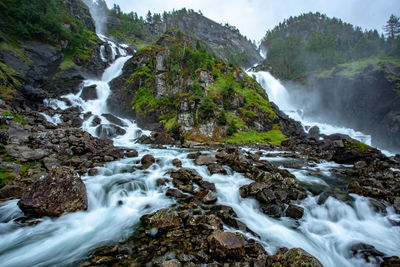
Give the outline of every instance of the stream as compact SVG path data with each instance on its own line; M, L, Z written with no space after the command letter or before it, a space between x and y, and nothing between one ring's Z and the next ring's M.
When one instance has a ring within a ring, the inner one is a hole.
M296 203L306 209L303 218L298 221L288 218L274 219L260 212L256 199L241 199L239 192L240 187L252 181L224 166L228 171L228 175L210 174L206 167L195 165L192 159L187 159L187 154L194 150L169 147L165 149L154 149L147 145L136 144L135 139L141 135L150 133L141 129L131 120L119 118L123 123L122 128L127 132L113 139L115 146L137 149L139 157L125 158L118 161L106 163L104 167L98 167L99 173L95 176L84 175L82 178L86 186L89 206L88 210L66 214L58 218L42 218L40 224L27 226L16 219L24 215L17 205L18 200L13 200L0 204L0 266L76 266L95 248L123 240L133 233L138 225L141 216L172 205L176 202L164 194L173 183L157 187L157 179L162 178L168 170L175 168L172 164L173 159L177 158L181 160L184 168L193 168L207 181L215 183L218 196L218 204L230 206L235 210L239 219L261 237L257 239L269 253L274 253L278 247L300 247L316 257L325 266L374 266L374 262L368 264L364 259L353 256L349 249L353 245L361 242L370 245L390 256L395 255L400 256L400 227L392 225L392 221L400 222L400 217L389 207L385 213L377 213L370 207L368 198L352 195L346 203L330 196L322 205L317 204L319 197L309 193L307 198ZM121 74L123 65L132 57L125 54L123 47L115 45L112 46L115 60L105 71L100 80L85 80L84 86L96 85L98 99L85 101L80 97L81 92L64 96L74 106L80 106L82 110L82 117L90 112L81 128L98 137L97 127L112 128L112 122L103 115L108 113L106 101L110 93L109 82ZM333 176L330 170L342 166L329 162L311 164L296 158L280 157L281 152L262 151L262 159L288 170L307 188L323 191L328 190L342 183L341 178ZM290 105L277 101L282 93L274 90L274 77L258 73L258 80L267 91L271 99L286 111L290 110ZM157 160L148 170L132 170L144 154L152 154ZM68 108L65 101L47 99L46 104L56 109ZM368 142L369 137L346 128L346 133ZM341 132L338 128L318 125L324 134L324 131ZM55 124L59 122L59 116L46 116L47 120ZM101 120L101 125L93 126L92 121L97 115ZM249 148L243 148L250 152L257 152Z

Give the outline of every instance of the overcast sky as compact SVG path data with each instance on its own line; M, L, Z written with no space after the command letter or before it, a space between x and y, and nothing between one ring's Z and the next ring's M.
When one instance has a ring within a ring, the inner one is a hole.
M111 8L114 3L119 5L124 12L134 11L144 18L149 9L152 13L160 13L167 11L177 10L185 7L196 11L201 10L205 16L219 23L228 23L235 26L245 35L253 40L259 41L265 34L268 29L271 29L280 22L291 16L296 16L302 13L314 12L318 11L332 17L336 17L357 26L361 26L364 29L376 29L382 34L382 28L392 13L400 17L400 0L144 0L140 1L134 0L106 0L108 7Z

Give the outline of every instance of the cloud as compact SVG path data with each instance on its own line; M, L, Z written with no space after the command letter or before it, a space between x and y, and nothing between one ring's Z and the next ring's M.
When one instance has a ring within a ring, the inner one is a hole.
M333 1L311 0L231 0L168 0L170 1L160 0L134 1L129 0L105 0L110 8L114 3L120 5L121 9L126 12L133 11L144 17L145 17L149 9L152 13L161 13L164 11L178 10L184 7L196 11L201 10L205 16L219 23L228 23L236 27L245 35L254 40L259 41L265 34L267 30L271 29L279 23L291 16L297 16L302 13L317 12L323 13L331 17L337 17L356 26L360 26L364 29L376 29L381 32L384 25L391 14L400 15L400 4L399 0L386 0L382 1L374 0L337 0Z

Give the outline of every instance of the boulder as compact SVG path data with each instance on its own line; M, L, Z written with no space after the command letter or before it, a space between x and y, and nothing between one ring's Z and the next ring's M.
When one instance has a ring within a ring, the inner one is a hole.
M128 151L125 153L126 158L127 157L136 157L138 156L138 152L136 150L133 149Z
M51 174L35 182L32 186L30 190L24 193L18 205L24 213L36 216L60 216L65 213L78 211L87 209L88 205L85 185L78 175L71 169L67 167L64 167L52 170Z
M120 119L115 116L111 114L102 114L102 116L106 118L110 123L115 124L121 127L124 127L128 125Z
M83 100L87 101L90 100L94 100L98 98L97 91L97 86L95 85L90 85L92 86L85 87L83 88L81 93L80 96Z
M143 215L140 219L141 223L148 229L156 229L157 231L158 232L168 230L168 229L181 226L183 223L177 211L173 209L161 209L151 214Z
M181 267L182 265L178 260L174 259L173 260L169 260L162 263L161 266L162 267Z
M181 160L177 159L174 159L172 162L172 164L176 167L181 168L182 167L182 163Z
M350 250L355 257L355 255L362 256L367 262L371 262L370 261L369 257L381 257L385 255L385 254L379 251L373 246L368 244L362 243L355 243L357 244L353 244L350 248Z
M150 154L147 154L142 157L141 161L142 167L141 165L140 169L147 169L155 162L155 158Z
M111 124L102 124L97 127L95 132L97 136L98 136L101 138L103 137L112 138L116 136L122 135L126 134L126 131L123 129L115 125Z
M285 215L294 219L299 219L303 217L304 212L304 208L301 207L296 205L289 205L285 212L287 214Z
M184 169L174 170L167 173L170 174L171 178L176 179L178 179L182 181L197 181L202 180L202 177L198 174L196 170L192 169L188 169L182 168Z
M199 155L195 160L195 164L198 165L209 165L213 163L216 163L216 158L215 156L207 155Z
M152 132L151 134L152 144L170 145L176 144L174 143L176 142L175 140L172 136L167 133L163 132Z
M227 171L220 165L216 163L212 163L208 165L208 170L209 170L211 174L221 174L226 175L227 173Z
M208 240L211 254L218 259L222 261L230 260L235 259L239 260L245 256L246 252L245 245L245 240L241 233L222 232L218 232L208 237Z
M211 204L215 203L218 199L217 195L213 192L209 190L204 190L206 191L201 191L197 193L194 197L196 199L197 199L206 204Z
M400 258L396 256L391 256L393 257L387 257L383 258L383 261L381 262L380 267L400 267Z
M22 162L32 161L39 160L43 158L48 155L48 152L44 150L40 149L36 149L34 150L26 146L12 145L8 145L5 147L7 151L7 154Z
M282 261L285 265L286 266L299 266L318 267L323 267L323 265L319 262L320 261L307 252L300 248L293 248L284 254Z

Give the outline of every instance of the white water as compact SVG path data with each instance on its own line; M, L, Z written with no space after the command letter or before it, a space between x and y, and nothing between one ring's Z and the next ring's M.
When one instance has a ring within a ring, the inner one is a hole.
M399 217L390 208L387 215L378 214L369 207L367 199L353 195L355 200L351 206L333 198L329 198L323 205L316 204L317 198L310 196L297 204L305 208L305 214L297 227L294 221L287 218L273 219L260 212L257 202L253 199L242 199L239 194L240 186L253 182L230 170L228 175L210 175L207 168L194 165L193 160L187 159L187 151L171 148L167 150L151 149L147 146L135 144L134 139L143 133L149 133L138 128L134 121L120 118L125 124L126 134L113 139L116 145L138 149L140 157L136 158L128 158L105 164L96 176L82 176L87 189L89 205L88 210L64 215L59 218L42 218L41 223L31 226L25 226L14 219L23 216L17 205L17 200L12 200L0 205L0 266L55 266L76 265L91 249L127 238L133 231L142 215L173 204L173 200L164 196L168 186L156 187L156 180L164 176L165 172L173 167L172 160L178 158L182 161L183 167L196 169L205 180L215 183L220 204L231 206L240 218L249 228L260 236L259 240L271 254L280 246L302 248L318 258L325 266L369 266L365 261L351 256L348 248L353 244L361 242L372 245L389 256L396 255L400 256L400 227L393 226L388 219L400 221ZM100 80L86 80L84 86L97 85L98 100L83 101L80 97L81 92L64 96L75 106L80 106L83 110L82 114L88 112L92 114L83 125L83 129L94 135L96 127L91 124L94 116L99 116L104 124L110 123L102 114L108 113L106 101L110 93L109 82L120 74L123 65L130 57L120 57L107 69ZM331 163L322 163L314 166L288 169L302 182L313 185L329 187L331 177L329 169L338 166ZM132 170L138 159L145 154L153 154L158 161L147 170ZM56 109L64 109L68 108L65 102L58 100L47 100L46 104ZM293 160L283 157L261 157L277 164ZM279 94L270 93L270 99L279 104ZM46 117L50 122L58 123L57 116ZM319 171L323 175L309 174L310 170ZM271 155L283 152L262 151ZM277 84L270 80L272 88Z
M295 120L300 121L305 129L306 130L314 126L318 126L320 130L321 134L329 135L331 134L338 133L345 134L368 145L371 145L371 136L358 131L352 130L354 129L339 126L331 125L327 123L316 122L304 117L302 110L298 110L292 102L291 98L285 87L276 79L268 72L259 71L261 72L248 72L249 76L254 76L258 82L266 91L269 97L270 101L272 101L283 111L290 117Z

